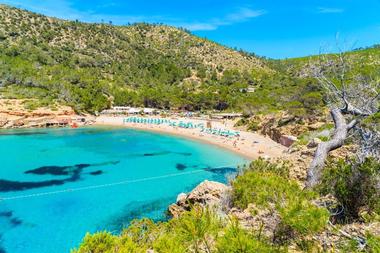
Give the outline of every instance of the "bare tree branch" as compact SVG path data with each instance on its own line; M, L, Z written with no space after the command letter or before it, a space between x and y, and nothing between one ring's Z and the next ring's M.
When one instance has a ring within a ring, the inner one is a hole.
M380 111L380 82L371 78L357 74L353 74L352 66L346 53L341 52L333 56L337 57L334 61L327 55L321 55L318 65L310 65L313 75L325 91L328 105L330 108L330 112L335 125L335 130L331 140L319 144L315 153L314 158L309 168L307 175L306 187L312 187L319 183L325 162L330 152L342 146L347 138L350 131L356 129L360 137L359 147L360 146L359 154L361 157L374 156L380 157L380 133L367 130L359 126L362 120Z
M349 127L351 127L351 121L350 126L347 125L346 120L341 112L339 108L331 109L331 115L333 119L335 126L335 130L333 136L330 141L320 143L317 148L314 157L307 174L307 182L306 187L312 187L316 185L321 177L322 170L325 164L326 158L327 160L328 153L342 146L347 137Z

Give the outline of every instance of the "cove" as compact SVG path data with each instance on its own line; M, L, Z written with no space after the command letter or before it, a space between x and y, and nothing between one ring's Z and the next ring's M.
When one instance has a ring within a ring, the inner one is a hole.
M224 182L235 173L236 167L247 162L243 157L212 145L179 137L121 128L103 127L88 127L78 129L0 130L0 152L1 156L0 179L0 252L16 253L69 252L72 248L77 247L86 233L107 230L117 234L134 219L146 217L156 220L163 220L167 218L165 212L169 204L175 202L177 194L187 192L206 179Z

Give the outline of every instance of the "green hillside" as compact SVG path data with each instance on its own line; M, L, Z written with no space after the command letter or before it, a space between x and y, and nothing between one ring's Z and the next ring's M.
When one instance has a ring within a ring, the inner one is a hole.
M210 108L217 107L216 100L208 97L219 91L213 86L226 85L233 85L232 90L248 85L250 71L271 72L262 60L249 55L240 53L192 35L185 31L168 26L141 24L120 27L106 24L89 24L60 20L1 5L0 10L0 80L5 89L4 96L38 97L47 99L58 99L73 106L78 110L96 111L108 107L111 100L118 104L129 104L159 107L173 107L194 106ZM193 98L187 98L188 93L194 94Z
M375 45L370 47L364 48L360 48L347 52L346 56L348 61L352 64L352 71L356 74L360 73L369 75L374 76L380 76L379 70L380 64L380 45ZM310 76L309 68L310 64L314 64L318 62L320 57L318 56L311 56L307 57L304 57L287 59L283 60L275 60L271 61L271 67L275 69L280 72L285 73L289 75L296 76L304 78ZM331 60L336 59L337 54L325 54L324 56L328 56Z
M47 17L0 4L0 74L1 96L7 98L39 98L39 105L48 105L52 100L72 106L75 110L93 112L109 107L112 103L116 105L129 105L165 108L178 108L190 110L239 110L243 109L256 110L275 110L287 107L299 109L303 108L302 102L314 88L306 80L294 80L272 69L265 60L244 52L232 50L205 39L199 38L184 30L162 25L137 24L126 26L113 26L109 24L89 24L72 21L66 21ZM246 87L255 87L255 93L244 93Z
M4 98L38 98L34 107L51 105L52 101L71 106L78 112L92 112L100 111L113 105L127 105L174 109L199 110L237 110L249 113L287 110L295 114L309 115L318 112L323 106L322 94L318 85L308 73L309 61L317 58L301 58L277 61L264 59L242 51L236 51L205 39L197 37L185 30L163 25L139 24L124 26L114 26L110 24L91 24L52 18L0 4L0 96ZM353 57L365 57L366 68L373 72L380 64L380 48L373 48L352 52ZM246 92L248 87L254 88L254 92ZM361 64L358 69L364 69Z

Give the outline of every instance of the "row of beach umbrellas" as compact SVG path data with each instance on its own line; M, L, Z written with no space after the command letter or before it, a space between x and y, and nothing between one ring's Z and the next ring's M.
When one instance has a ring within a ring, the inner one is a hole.
M186 128L191 129L200 128L203 133L223 136L228 137L237 137L241 134L237 131L233 131L219 128L205 128L205 127L204 123L198 123L188 122L178 121L180 122L170 120L168 119L154 118L136 117L129 117L123 119L123 123L129 123L150 124L158 125L165 124L174 127Z

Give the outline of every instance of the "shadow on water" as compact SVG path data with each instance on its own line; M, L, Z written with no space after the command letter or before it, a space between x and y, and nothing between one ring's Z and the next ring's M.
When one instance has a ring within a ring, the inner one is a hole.
M187 166L181 163L177 163L176 165L176 169L179 170L184 170L188 167Z
M22 225L23 221L17 217L14 216L13 211L3 211L1 212L0 213L0 219L3 219L7 221L12 227L16 227L17 226Z
M236 172L236 168L228 167L220 167L216 168L208 167L204 169L206 170L206 171L218 174L229 174L234 173Z
M2 240L2 234L0 234L0 253L6 253L6 251L2 246L2 242L3 238Z
M183 152L173 152L167 151L163 151L161 152L145 153L141 155L135 155L138 156L145 156L143 157L160 156L164 155L175 154L185 156L191 156L192 154L193 153Z
M168 219L166 212L161 212L168 207L168 205L175 201L176 195L171 197L163 198L144 202L140 202L136 201L128 204L120 211L120 215L111 219L108 223L107 229L112 231L116 231L120 232L123 229L129 226L131 221L135 219L140 219L144 217L153 217L152 220L156 222L159 221L164 221Z
M199 166L197 165L189 166L185 164L179 163L176 164L176 169L181 171L186 169L189 168L198 168Z
M94 167L110 165L115 165L121 162L119 161L111 161L109 162L100 163L94 164L79 164L71 166L45 166L30 170L23 172L26 174L46 175L46 174L58 176L65 175L69 175L79 169L82 169L90 167Z
M209 180L214 181L225 183L228 183L229 179L235 177L236 173L237 173L237 169L232 167L220 167L214 168L209 166L209 167L204 168L202 169L208 172L211 172L211 178L209 178Z
M21 136L38 135L44 135L48 133L46 132L0 132L0 136Z
M88 173L91 175L95 175L94 176L103 174L103 171L102 170L98 170L96 171Z
M62 185L67 182L71 182L76 181L75 178L80 178L78 177L80 176L76 175L67 179L59 180L49 180L38 182L24 182L16 181L4 180L0 180L0 192L21 191L37 188L52 186Z
M0 192L21 191L37 188L47 187L52 186L62 185L68 182L75 182L80 180L83 172L83 169L91 167L96 167L110 165L115 165L119 163L119 161L112 161L108 162L92 164L79 164L71 166L45 166L30 170L25 171L26 174L44 175L63 176L69 176L68 178L52 180L48 180L37 182L31 182L15 181L0 179ZM100 170L96 170L98 171L90 172L91 175L99 175L104 172Z

